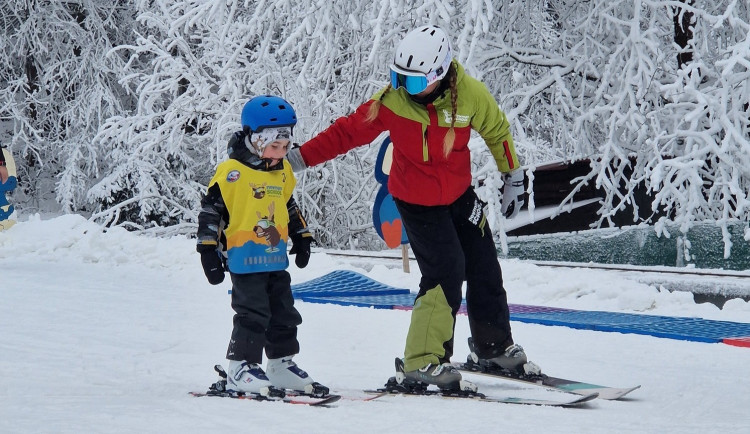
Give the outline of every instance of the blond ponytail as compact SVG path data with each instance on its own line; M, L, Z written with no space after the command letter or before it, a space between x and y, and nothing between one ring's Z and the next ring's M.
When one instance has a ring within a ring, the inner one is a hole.
M457 90L456 86L457 80L457 71L454 63L451 63L449 71L450 79L451 105L451 126L444 138L444 157L448 158L454 147L456 134L454 128L457 111Z
M381 95L377 100L372 103L368 110L366 121L371 124L377 117L379 113L380 108L382 104L382 101L387 92L392 88L392 84L388 84L386 88L383 91Z

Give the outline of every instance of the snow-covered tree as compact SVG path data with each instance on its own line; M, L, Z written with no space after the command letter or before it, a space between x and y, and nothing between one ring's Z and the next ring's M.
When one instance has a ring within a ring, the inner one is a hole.
M554 160L591 160L591 172L575 182L602 189L599 225L613 224L644 189L653 196L653 208L630 211L633 223L645 218L662 231L667 223L677 222L685 232L697 221L712 220L726 232L730 221L750 221L749 198L750 7L746 1L654 0L561 0L488 2L484 0L369 0L257 0L122 0L117 2L17 0L0 5L4 25L0 32L0 118L13 123L13 147L24 159L31 192L40 195L53 184L57 199L65 210L89 210L104 221L136 227L191 226L200 196L218 161L226 158L225 147L230 133L239 128L239 112L247 98L262 93L278 94L292 102L300 115L294 138L301 143L353 109L386 84L393 48L407 30L425 23L439 24L452 35L455 54L472 75L484 81L510 119L520 155L529 168ZM371 223L371 206L377 186L371 175L378 146L368 146L299 175L298 200L322 244L336 247L379 248ZM471 142L474 172L482 183L478 194L496 208L500 183L491 157L477 136ZM502 221L495 213L491 221L499 226Z
M31 198L41 199L53 191L64 212L87 208L86 193L90 186L89 180L99 175L102 161L110 157L91 142L101 124L109 117L126 111L130 102L117 82L118 59L105 56L109 50L127 40L124 35L131 22L123 1L103 2L92 0L7 0L0 5L0 119L12 138L5 137L14 153L20 157L19 172L24 189Z
M606 224L629 205L635 205L639 188L645 188L654 198L650 221L662 232L666 223L676 221L685 232L697 221L712 220L722 228L729 249L728 221L750 221L748 205L750 142L749 82L750 75L749 3L734 1L711 2L626 0L601 2L552 0L544 3L515 8L500 8L498 23L488 27L503 30L502 38L482 37L481 56L470 59L513 120L519 148L526 164L534 165L551 160L591 159L591 173L577 182L579 187L592 182L606 194L601 206L599 224ZM689 32L677 36L674 22L690 24ZM636 206L630 221L635 222L645 213ZM675 44L675 37L693 36L682 45Z

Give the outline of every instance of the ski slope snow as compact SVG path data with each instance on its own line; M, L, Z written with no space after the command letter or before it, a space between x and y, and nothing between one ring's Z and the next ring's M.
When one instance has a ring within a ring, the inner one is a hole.
M624 401L595 400L581 408L536 407L433 398L389 397L369 402L343 400L328 408L189 396L187 392L204 390L215 380L212 365L225 362L224 356L232 322L228 281L214 288L205 281L193 241L187 237L153 238L116 229L103 230L77 214L43 219L35 214L0 234L0 433L192 433L215 432L312 433L510 432L597 433L746 433L750 406L750 348L670 340L646 336L596 332L512 322L515 340L524 346L530 358L549 374L619 387L642 385ZM381 386L393 372L393 358L402 354L410 312L297 302L304 321L298 332L302 350L295 360L318 381L346 394ZM744 322L750 320L750 305L740 299L730 300L721 310L710 304L694 304L690 293L670 293L605 270L546 268L519 261L501 261L510 302L568 308L697 317ZM414 263L409 274L381 263L360 268L355 262L314 250L309 266L301 270L292 265L289 270L295 284L341 269L352 269L389 285L417 290L419 271ZM541 391L477 376L471 378L487 394L533 396ZM462 361L467 353L468 323L461 315L456 324L455 361Z

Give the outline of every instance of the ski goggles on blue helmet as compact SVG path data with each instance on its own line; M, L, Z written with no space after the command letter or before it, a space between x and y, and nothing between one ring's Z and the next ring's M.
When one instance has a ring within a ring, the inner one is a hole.
M394 63L390 65L390 74L391 86L395 89L402 87L410 94L414 95L424 91L429 85L445 77L452 61L452 57L449 51L440 67L428 73L407 70L400 67Z
M284 126L282 127L275 127L263 128L256 132L251 132L246 138L247 141L246 146L253 151L248 145L252 145L258 156L262 156L266 147L273 142L279 140L291 140L292 134L292 127L288 126Z

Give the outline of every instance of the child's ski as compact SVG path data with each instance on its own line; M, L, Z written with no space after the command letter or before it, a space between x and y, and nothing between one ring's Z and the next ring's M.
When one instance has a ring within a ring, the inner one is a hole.
M273 387L269 387L268 394L239 392L231 390L227 390L227 374L221 365L215 365L214 369L219 375L219 380L211 385L208 391L204 392L189 392L191 396L200 397L208 396L250 400L259 401L275 401L293 404L297 404L315 406L325 406L341 399L340 395L327 393L324 395L308 395L300 393L291 393L287 394L284 390Z
M210 390L206 392L190 392L190 395L197 397L211 396L214 397L222 397L238 399L244 399L258 401L281 402L292 404L296 404L314 406L325 406L333 403L341 399L340 395L330 394L324 397L317 398L304 395L276 397L257 394L237 392L230 391L218 392Z

